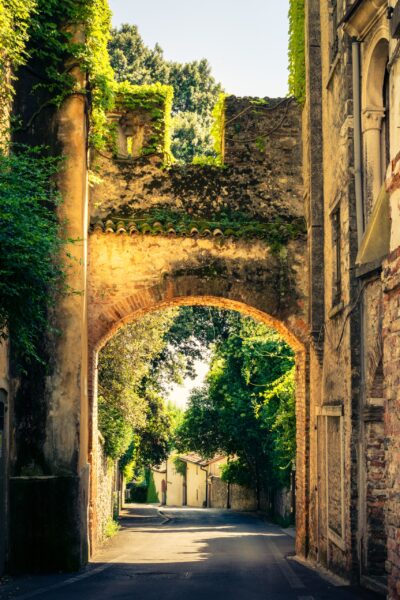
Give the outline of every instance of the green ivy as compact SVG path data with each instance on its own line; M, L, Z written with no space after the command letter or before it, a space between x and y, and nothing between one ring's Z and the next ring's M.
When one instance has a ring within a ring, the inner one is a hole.
M0 0L0 104L1 108L0 125L0 139L7 129L7 106L11 100L13 93L13 73L26 59L26 42L28 38L28 33L29 19L36 5L35 0Z
M0 0L0 70L2 74L0 88L0 101L12 96L12 82L18 67L25 63L29 57L40 81L35 90L46 89L48 97L46 105L60 106L63 100L73 93L80 93L88 96L91 109L91 127L90 136L92 144L98 147L104 146L104 139L107 129L107 112L112 109L114 102L114 74L111 66L107 47L111 29L111 12L106 0L20 0ZM87 87L80 88L71 72L74 66L79 66L87 73L88 81ZM15 74L8 77L10 70Z
M101 140L106 128L106 113L113 107L113 95L114 75L110 64L107 46L110 35L111 23L111 13L107 0L42 0L37 0L37 10L33 13L28 31L29 37L27 51L33 62L41 70L42 82L36 87L47 89L50 97L49 103L60 106L64 99L73 93L90 94L91 106L91 139L94 144L101 145ZM89 89L80 89L70 71L75 64L87 72Z
M115 108L118 110L129 110L133 111L142 110L148 112L151 117L152 129L154 133L149 144L142 149L142 155L158 154L163 155L165 163L169 164L172 162L171 145L171 115L173 99L173 87L159 83L147 85L134 85L127 82L122 82L115 85Z
M0 330L4 339L6 330L11 334L14 352L19 366L33 360L40 361L39 347L43 332L48 330L48 310L56 301L57 293L65 291L65 268L61 259L63 249L68 241L63 238L62 226L58 222L55 208L60 205L61 199L55 185L55 179L59 166L59 160L44 157L39 149L32 149L24 148L12 148L8 155L0 153L0 244L1 248L0 271Z
M304 103L306 92L306 79L305 56L305 4L304 0L290 0L289 15L289 91L296 99L300 104Z
M182 476L183 477L185 477L187 472L187 463L180 458L179 456L175 456L173 459L174 466L176 473Z
M213 147L214 147L215 156L195 156L193 160L193 164L203 166L207 165L211 166L224 167L224 151L225 125L226 93L221 93L217 102L214 107L213 112L212 110L213 124L211 130L211 135L214 141Z

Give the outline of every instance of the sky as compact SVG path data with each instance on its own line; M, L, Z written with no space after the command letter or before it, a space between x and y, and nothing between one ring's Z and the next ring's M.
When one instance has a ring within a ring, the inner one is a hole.
M168 398L173 404L180 408L185 409L187 404L188 397L193 389L202 385L205 377L209 369L209 363L206 361L201 361L199 360L195 362L195 368L197 375L195 379L186 378L183 385L176 384L172 386Z
M114 15L113 20L114 27L126 22L136 24L146 44L152 48L158 42L163 49L165 57L169 60L185 62L207 58L212 67L213 73L217 81L221 82L226 92L240 96L262 96L278 97L287 95L287 82L288 0L127 0L110 0L110 5Z

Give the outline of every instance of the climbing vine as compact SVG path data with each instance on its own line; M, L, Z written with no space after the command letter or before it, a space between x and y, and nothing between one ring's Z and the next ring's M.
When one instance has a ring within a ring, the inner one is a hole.
M304 0L290 0L289 15L289 91L295 97L300 104L304 103L306 90L305 89L306 70L305 67L305 4Z
M45 89L49 98L45 105L60 106L65 98L74 93L87 95L91 105L92 126L91 135L93 143L100 145L106 126L106 112L112 108L114 78L108 55L107 45L110 33L111 14L107 0L65 0L61 3L57 0L37 0L37 6L31 17L27 34L29 38L26 49L30 57L30 63L39 80L36 89ZM81 88L72 74L74 67L80 67L88 73L89 89Z
M221 93L217 102L212 112L213 124L211 130L211 135L214 141L213 146L215 154L214 156L195 156L193 160L193 164L202 165L208 165L222 167L224 164L224 143L225 121L226 97L226 93Z
M1 109L0 114L0 138L4 134L7 128L7 107L12 98L13 88L13 70L17 69L26 59L26 42L28 38L28 33L29 19L36 5L35 0L0 0L0 105Z
M55 209L60 203L61 199L55 185L55 177L59 167L59 159L44 157L38 149L16 148L11 147L8 155L0 154L0 245L2 249L0 263L0 331L3 338L10 332L15 357L19 366L33 360L40 361L39 345L43 332L48 331L48 310L54 303L58 292L65 291L65 267L59 258L67 242L62 234L62 226L58 222Z
M115 85L115 105L117 109L131 111L144 110L150 115L152 134L146 145L141 150L141 155L162 154L166 163L172 162L170 130L171 132L171 116L173 97L173 87L159 83L147 85L134 85L127 82L122 82Z

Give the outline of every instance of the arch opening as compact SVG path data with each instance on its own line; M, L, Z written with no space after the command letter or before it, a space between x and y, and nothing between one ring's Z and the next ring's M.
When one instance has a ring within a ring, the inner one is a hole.
M90 508L91 519L90 532L92 549L98 545L98 538L97 534L98 522L96 514L96 502L98 466L97 447L96 439L97 435L97 417L98 355L112 338L126 325L138 322L146 316L173 308L184 307L205 307L221 309L238 313L243 316L251 317L255 322L262 324L274 331L291 347L295 356L295 360L297 445L296 466L296 484L293 477L293 491L296 487L297 521L297 548L299 553L303 553L306 546L307 512L307 476L305 462L305 458L307 451L307 399L308 395L307 386L307 344L283 322L261 310L242 301L229 299L210 295L211 296L179 296L156 302L151 302L133 311L126 310L125 314L115 313L115 320L109 323L108 329L92 347L92 355L91 390L90 449L89 453L92 469Z

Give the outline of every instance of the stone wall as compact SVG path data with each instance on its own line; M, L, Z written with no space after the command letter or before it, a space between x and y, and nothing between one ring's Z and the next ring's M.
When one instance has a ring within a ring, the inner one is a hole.
M97 483L96 506L97 527L96 534L97 534L96 545L100 545L106 539L106 526L114 517L116 498L115 499L116 479L116 466L107 457L104 452L104 445L101 436L99 436L97 447Z
M209 480L208 489L208 502L210 508L219 508L221 509L228 508L228 484L219 477L214 476Z
M257 501L256 494L254 490L246 487L235 484L230 484L230 492L229 496L230 500L230 509L238 511L253 511L257 510Z
M386 413L385 417L386 437L388 444L388 468L387 477L388 499L386 512L388 543L387 568L389 575L389 599L394 600L400 599L400 249L395 249L385 262L383 274L384 288L384 322L383 326L384 346L384 365Z

